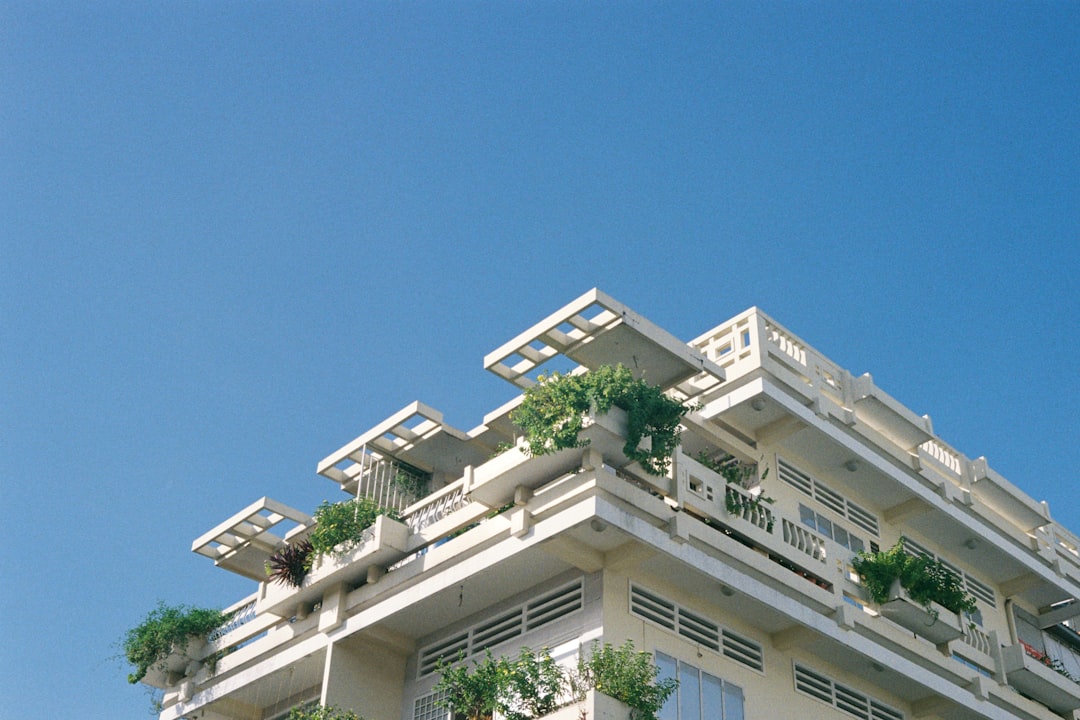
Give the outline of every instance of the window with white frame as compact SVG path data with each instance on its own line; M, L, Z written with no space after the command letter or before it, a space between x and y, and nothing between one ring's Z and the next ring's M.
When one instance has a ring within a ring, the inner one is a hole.
M658 679L672 678L678 680L678 687L657 714L658 720L744 720L744 696L741 688L703 671L694 666L658 652L656 656L656 664L659 670Z

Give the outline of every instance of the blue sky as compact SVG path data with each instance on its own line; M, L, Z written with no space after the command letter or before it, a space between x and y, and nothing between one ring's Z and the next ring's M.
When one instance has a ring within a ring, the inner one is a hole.
M1080 252L1080 4L1060 2L937 3L37 2L14 0L0 5L0 504L2 512L0 702L10 718L144 718L148 697L128 683L114 643L159 600L225 607L254 588L189 551L191 540L263 494L308 511L340 492L313 472L317 461L415 398L428 402L466 430L514 391L482 370L483 355L594 285L686 340L754 304L856 375L869 370L879 385L920 414L929 413L944 440L972 458L981 455L1078 533Z

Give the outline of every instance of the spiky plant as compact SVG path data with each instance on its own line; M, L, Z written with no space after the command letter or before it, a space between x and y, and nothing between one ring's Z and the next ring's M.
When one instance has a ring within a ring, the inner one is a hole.
M269 558L267 565L267 571L271 582L275 582L296 587L300 587L311 567L313 548L312 543L306 540L288 544Z

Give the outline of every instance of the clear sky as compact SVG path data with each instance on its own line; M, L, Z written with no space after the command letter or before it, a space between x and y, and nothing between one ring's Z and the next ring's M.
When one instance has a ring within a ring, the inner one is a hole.
M188 550L193 539L263 494L305 510L345 496L314 472L317 461L415 398L429 403L466 430L515 391L482 370L483 355L594 285L686 340L755 304L853 373L872 372L878 384L919 414L928 413L946 443L991 465L1080 533L1080 339L1080 5L1074 2L613 3L599 2L66 2L7 0L0 7L0 709L11 720L145 718L150 706L140 687L127 685L115 641L158 601L225 607L255 588Z

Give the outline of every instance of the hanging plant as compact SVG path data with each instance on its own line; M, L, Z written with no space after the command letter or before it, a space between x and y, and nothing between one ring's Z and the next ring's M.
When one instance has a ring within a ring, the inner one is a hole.
M627 431L624 452L629 459L637 462L651 475L665 475L672 454L679 441L679 424L690 408L664 394L660 388L634 378L631 372L621 365L605 366L581 374L540 376L537 383L525 391L523 402L511 414L511 421L524 431L529 452L534 455L542 455L569 448L583 447L589 442L579 438L584 416L593 409L601 415L615 406L627 411ZM641 447L644 437L650 440L646 447Z
M163 664L170 654L181 649L193 638L205 638L209 633L225 624L230 616L218 610L184 606L169 606L160 601L156 608L149 613L142 623L128 630L121 643L125 658L136 669L127 676L130 683L138 683L150 669Z

